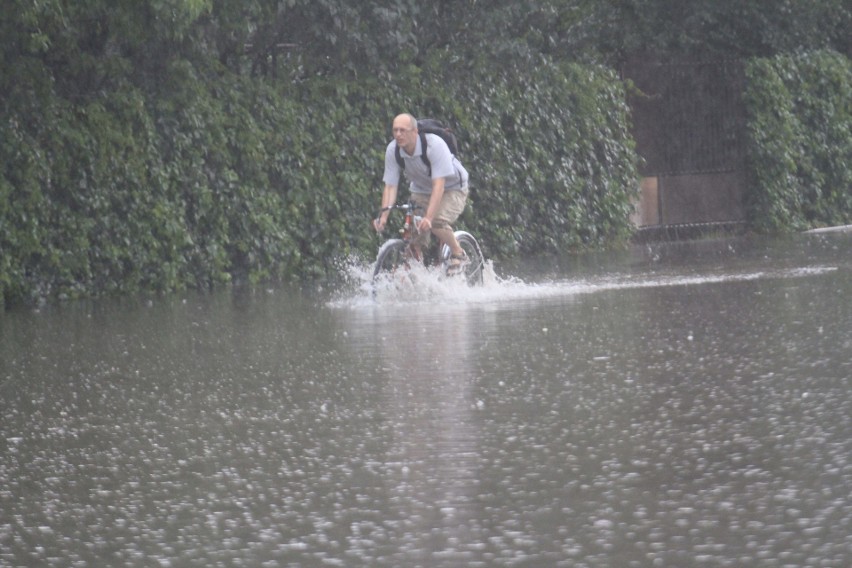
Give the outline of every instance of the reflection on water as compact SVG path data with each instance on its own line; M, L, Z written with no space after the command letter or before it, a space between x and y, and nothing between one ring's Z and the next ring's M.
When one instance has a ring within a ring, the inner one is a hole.
M440 549L445 560L464 559L465 552L456 546L470 542L471 524L476 520L470 516L476 498L478 442L480 435L471 415L477 409L471 398L471 377L477 356L471 344L472 334L467 310L448 308L439 304L409 304L390 310L375 309L356 314L351 327L356 353L361 349L378 354L383 390L379 398L384 417L392 424L392 436L384 461L390 509L384 512L401 529L394 537L396 547L404 552L398 561L408 565L430 565L433 552ZM371 564L367 555L364 564Z
M354 269L356 284L323 300L283 289L153 300L79 303L0 315L0 566L849 566L852 558L852 357L852 235L831 233L776 240L736 240L652 246L580 259L543 259L505 266L484 288L469 289L424 273L412 289L387 288L374 296Z

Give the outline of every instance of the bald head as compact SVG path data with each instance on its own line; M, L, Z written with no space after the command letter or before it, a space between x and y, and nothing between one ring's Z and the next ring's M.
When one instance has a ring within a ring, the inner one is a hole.
M394 118L393 124L395 129L399 123L400 127L415 129L416 130L417 126L417 122L416 118L412 115L408 113L403 113Z
M417 120L412 114L405 113L396 116L393 122L393 136L400 148L404 149L410 155L414 153L416 146L416 142L418 133L417 126Z

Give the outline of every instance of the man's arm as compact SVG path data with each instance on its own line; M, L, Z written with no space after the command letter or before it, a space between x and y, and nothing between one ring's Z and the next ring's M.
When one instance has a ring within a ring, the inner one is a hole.
M381 208L384 209L396 203L397 187L398 186L386 184L383 191ZM373 224L378 233L384 230L390 211L388 210L382 210L378 218L374 220Z

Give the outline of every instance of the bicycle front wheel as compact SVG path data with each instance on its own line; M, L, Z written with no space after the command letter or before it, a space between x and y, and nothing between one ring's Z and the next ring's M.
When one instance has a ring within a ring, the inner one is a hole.
M409 256L407 253L407 245L402 239L390 239L382 245L379 251L373 273L373 281L383 275L393 274L400 269L408 267Z

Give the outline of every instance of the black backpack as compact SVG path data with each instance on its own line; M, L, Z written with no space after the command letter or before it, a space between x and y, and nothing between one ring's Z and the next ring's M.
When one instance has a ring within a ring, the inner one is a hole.
M425 134L429 133L438 135L446 142L451 152L455 157L458 153L458 142L452 130L436 119L418 119L417 124L422 147L422 153L421 157L431 177L431 164L427 155L427 143ZM405 166L404 161L401 156L398 144L395 148L395 158L401 170L404 171Z

